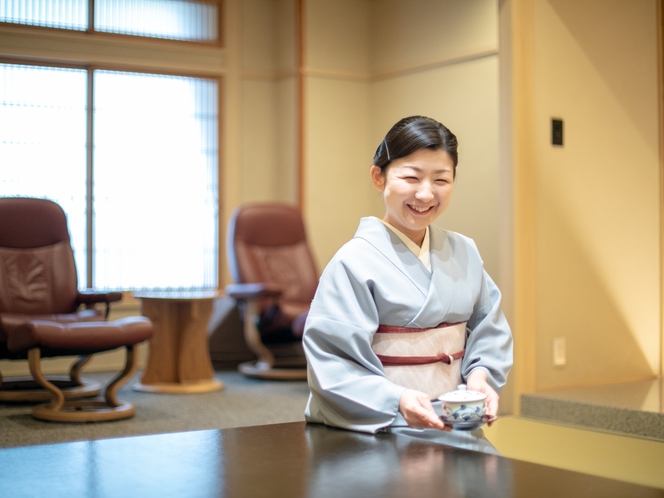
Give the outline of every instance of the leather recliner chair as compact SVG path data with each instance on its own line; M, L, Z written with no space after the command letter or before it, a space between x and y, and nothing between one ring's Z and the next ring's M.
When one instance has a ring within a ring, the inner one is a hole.
M120 292L79 292L76 269L68 231L66 216L60 205L44 199L9 197L0 199L0 359L28 361L32 378L0 379L0 401L26 401L51 400L50 404L34 407L33 414L36 418L61 421L109 420L131 416L134 412L133 406L117 401L116 391L129 380L137 365L133 350L135 345L148 339L152 333L152 324L146 317L132 317L110 322L106 321L110 303L122 299ZM79 374L92 354L121 347L127 349L127 361L123 371L105 388L105 400L82 400L101 393L101 385L84 383ZM41 371L41 357L78 356L71 368L69 378L47 378ZM105 311L96 309L96 304L106 304Z
M257 357L256 361L241 363L238 368L243 374L253 377L272 379L306 379L306 362L301 341L307 314L318 284L318 276L312 254L308 245L304 226L300 212L294 207L278 203L246 204L238 208L232 214L228 229L227 242L227 254L230 271L235 283L226 287L227 294L237 300L242 315L245 341Z

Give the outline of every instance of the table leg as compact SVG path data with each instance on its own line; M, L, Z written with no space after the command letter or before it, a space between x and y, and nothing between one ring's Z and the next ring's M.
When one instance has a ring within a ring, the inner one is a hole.
M140 384L135 385L136 390L151 392L174 393L193 393L214 391L223 388L223 383L214 378L214 370L211 363L207 339L206 328L212 309L212 300L188 300L142 299L142 311L154 324L154 333L150 341L147 365Z

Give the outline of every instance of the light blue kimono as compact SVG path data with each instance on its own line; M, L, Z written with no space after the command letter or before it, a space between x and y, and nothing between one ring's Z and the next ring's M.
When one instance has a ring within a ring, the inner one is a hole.
M483 267L483 262L473 241L459 234L430 226L431 273L389 228L377 218L362 218L354 238L340 249L324 270L307 319L303 342L308 362L308 381L311 393L305 411L306 421L374 434L383 429L408 426L398 410L400 398L405 388L388 381L381 363L371 348L373 336L379 325L419 328L435 327L441 323L467 322L465 355L462 361L461 374L464 380L476 368L484 368L490 384L498 393L503 386L512 364L512 338L510 329L500 308L500 292Z

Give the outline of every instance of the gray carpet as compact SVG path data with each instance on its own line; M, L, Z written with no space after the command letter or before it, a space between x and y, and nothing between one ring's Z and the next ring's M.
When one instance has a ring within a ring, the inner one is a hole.
M12 447L73 441L102 439L113 437L270 424L304 420L303 412L308 395L308 389L305 381L269 381L246 378L235 371L219 371L214 375L226 385L223 390L210 393L194 394L159 394L134 391L131 386L141 378L141 372L137 373L130 382L119 391L118 399L133 403L136 408L136 415L130 419L107 422L81 423L61 423L40 421L31 417L31 404L0 403L0 447ZM108 373L84 373L83 377L105 383L113 374Z

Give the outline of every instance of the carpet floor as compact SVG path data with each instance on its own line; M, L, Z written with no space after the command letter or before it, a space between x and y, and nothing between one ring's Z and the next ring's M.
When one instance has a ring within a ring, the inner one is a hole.
M217 371L214 376L225 384L224 389L216 392L196 394L165 394L138 392L131 388L141 377L140 371L118 392L118 399L132 403L136 408L136 415L130 419L107 422L73 423L46 422L34 419L31 415L32 404L0 403L0 448L100 439L126 436L236 427L299 421L303 421L308 392L306 381L269 381L248 378L234 371ZM83 373L84 378L105 384L113 373Z

